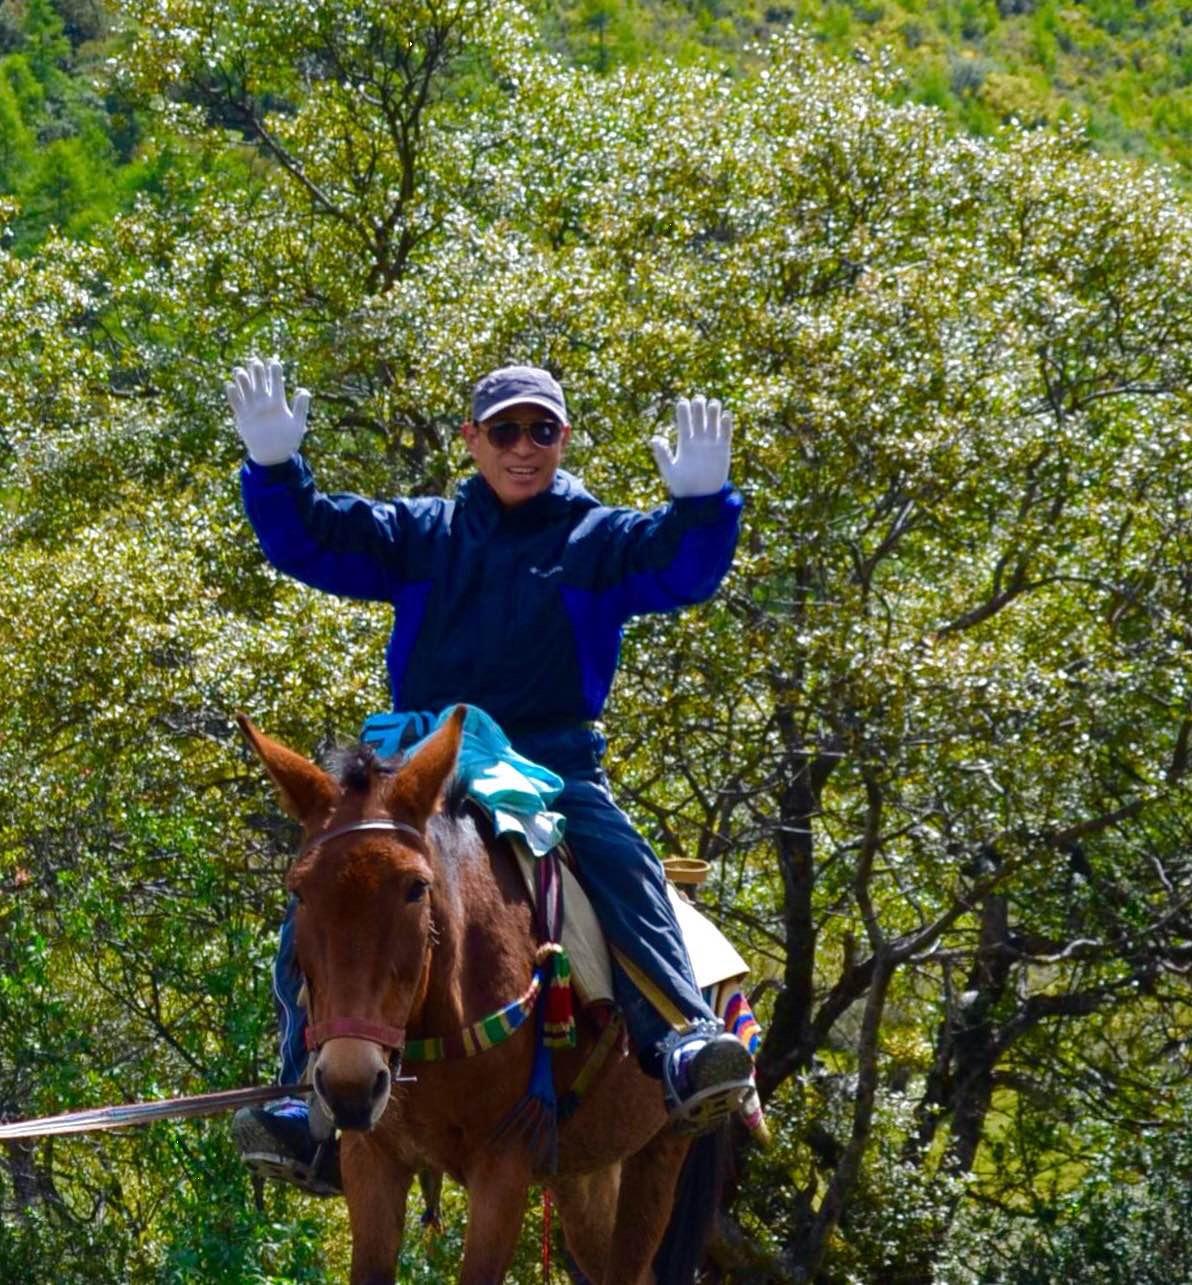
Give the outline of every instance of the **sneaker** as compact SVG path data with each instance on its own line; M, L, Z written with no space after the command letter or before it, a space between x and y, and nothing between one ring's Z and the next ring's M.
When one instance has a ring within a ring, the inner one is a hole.
M300 1099L286 1098L258 1107L245 1107L236 1112L232 1122L232 1136L241 1158L252 1172L262 1177L288 1182L311 1194L325 1197L342 1194L339 1166L338 1145L333 1136L318 1142L311 1135L307 1103Z
M698 1135L715 1130L743 1105L753 1088L751 1056L742 1043L734 1036L704 1025L670 1036L663 1047L663 1076L664 1090L674 1127L682 1132Z

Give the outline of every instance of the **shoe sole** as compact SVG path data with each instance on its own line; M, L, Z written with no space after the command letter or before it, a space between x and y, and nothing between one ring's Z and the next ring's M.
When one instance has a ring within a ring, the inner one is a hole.
M753 1066L752 1058L746 1048L734 1037L718 1039L698 1055L692 1068L692 1088L697 1093L721 1085L749 1080Z
M342 1195L341 1188L317 1176L312 1165L308 1165L278 1149L277 1142L264 1126L250 1116L234 1119L231 1131L234 1143L242 1161L251 1172L265 1179L285 1182L313 1195L324 1197Z
M714 1131L740 1109L754 1089L752 1076L753 1062L748 1050L735 1038L731 1040L718 1040L697 1060L693 1069L693 1092L670 1113L675 1131L695 1136Z

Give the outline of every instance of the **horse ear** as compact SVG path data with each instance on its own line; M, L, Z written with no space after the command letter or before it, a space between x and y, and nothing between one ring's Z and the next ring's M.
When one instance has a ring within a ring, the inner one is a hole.
M466 713L466 705L457 705L451 715L398 771L390 788L387 801L392 811L410 811L420 825L435 810L444 787L454 770L462 737L462 727Z
M260 732L246 715L238 712L236 718L240 729L280 792L282 806L287 813L304 825L328 815L340 791L334 780L314 763Z

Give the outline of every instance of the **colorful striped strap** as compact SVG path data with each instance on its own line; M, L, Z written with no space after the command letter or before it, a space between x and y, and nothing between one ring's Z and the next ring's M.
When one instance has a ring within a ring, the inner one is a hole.
M740 1041L749 1051L751 1055L756 1056L761 1042L761 1028L744 993L739 989L734 989L728 997L722 1015L726 1031L737 1036Z
M474 1056L504 1041L523 1025L532 1012L542 989L548 967L552 966L552 956L563 953L563 948L556 943L547 943L536 952L534 971L528 988L519 998L473 1023L455 1035L408 1040L403 1051L403 1062L428 1062Z

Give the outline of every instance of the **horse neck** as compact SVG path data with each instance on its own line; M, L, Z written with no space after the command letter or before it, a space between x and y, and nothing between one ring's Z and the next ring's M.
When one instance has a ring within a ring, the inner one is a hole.
M435 939L430 950L427 994L417 1026L427 1035L445 1035L492 1012L520 994L528 983L533 953L532 916L520 873L502 844L490 850L470 820L439 825L439 841L434 844L435 893L434 904Z

